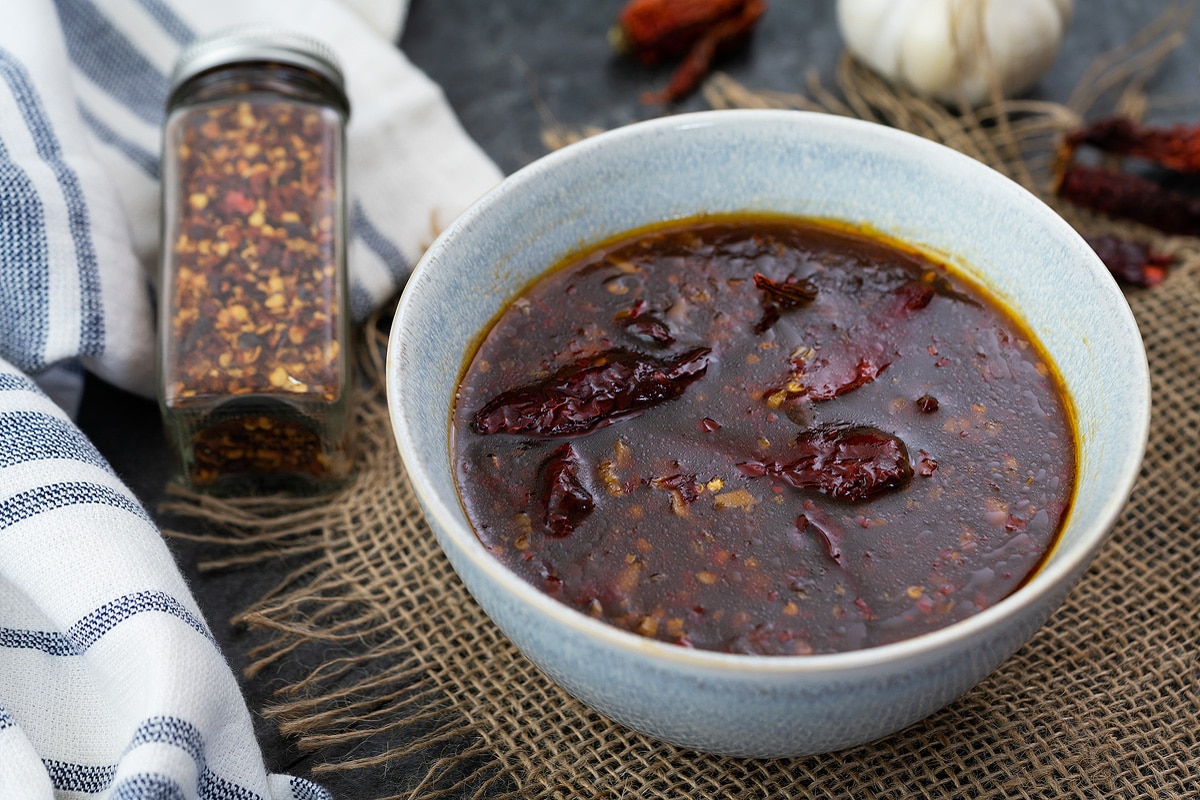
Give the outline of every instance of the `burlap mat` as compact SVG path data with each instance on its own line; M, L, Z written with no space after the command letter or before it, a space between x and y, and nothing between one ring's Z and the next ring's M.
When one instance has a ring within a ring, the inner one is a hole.
M829 797L1116 798L1194 798L1200 790L1200 700L1196 688L1200 624L1200 402L1200 241L1169 237L1059 207L1080 230L1138 235L1176 257L1167 281L1152 289L1126 291L1150 355L1154 405L1150 446L1132 500L1089 573L1048 625L995 673L947 709L881 742L828 756L775 761L734 760L684 751L637 735L591 712L549 682L500 635L458 581L423 520L394 447L380 385L385 324L369 327L362 350L368 375L359 417L360 470L354 484L329 501L273 500L222 502L177 493L163 510L199 518L209 530L210 568L238 569L264 559L288 559L296 568L277 588L233 621L260 630L263 642L248 672L283 688L264 712L304 749L318 751L318 771L387 766L369 773L380 796L423 798L451 795L539 798ZM958 115L895 90L846 58L839 69L836 92L811 81L805 96L752 93L719 74L705 88L713 107L761 105L818 109L882 121L949 144L988 162L1045 197L1051 155L1060 134L1090 112L1145 112L1142 84L1179 40L1180 20L1168 14L1161 23L1100 63L1068 104L1014 102L975 114ZM558 144L578 134L552 128L547 141Z

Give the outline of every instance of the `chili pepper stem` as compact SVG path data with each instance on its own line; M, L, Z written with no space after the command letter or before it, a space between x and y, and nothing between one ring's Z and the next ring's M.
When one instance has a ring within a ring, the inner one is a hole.
M623 28L619 25L614 25L608 29L607 37L608 42L612 50L618 55L627 55L632 51L632 46L629 38Z

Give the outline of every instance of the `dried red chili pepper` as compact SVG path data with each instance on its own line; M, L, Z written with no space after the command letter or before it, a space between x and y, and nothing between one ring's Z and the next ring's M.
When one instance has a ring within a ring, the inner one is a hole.
M626 331L635 338L641 341L654 344L666 345L672 344L675 339L666 323L655 316L647 312L647 305L644 300L638 300L630 309L617 315Z
M871 382L884 372L891 363L890 338L884 334L895 324L908 319L914 313L928 306L936 292L930 285L914 281L903 284L873 310L866 323L856 324L838 346L831 346L807 358L799 356L792 358L793 375L804 385L799 395L811 401L825 401L845 394Z
M926 284L914 282L908 282L897 288L893 293L892 299L881 309L884 320L899 321L907 319L913 312L921 310L927 307L936 293L935 288Z
M808 500L805 505L805 513L798 516L796 520L796 528L802 534L812 532L819 538L826 552L839 567L844 567L844 557L841 547L841 533L832 525L827 516L821 512Z
M697 488L697 478L695 474L687 474L680 473L652 480L651 484L654 488L666 491L678 491L683 502L690 503L695 502L699 497L699 492Z
M783 310L805 306L817 297L818 287L809 279L797 279L790 275L787 280L781 281L772 280L761 273L754 273L753 282L756 288L763 292L762 306L763 315L753 329L756 334L762 334L771 328L778 320Z
M816 298L818 290L815 284L809 279L795 279L793 275L783 281L772 280L761 273L754 273L753 278L754 285L784 307L799 307L807 304Z
M665 323L651 316L646 316L636 319L632 319L625 324L625 330L635 338L645 342L663 345L668 345L676 341Z
M1200 235L1200 197L1169 190L1146 178L1124 172L1075 164L1065 167L1055 190L1063 199L1108 215L1138 222L1168 234L1195 236Z
M1120 281L1143 288L1158 285L1164 280L1171 260L1170 256L1154 253L1146 243L1122 238L1110 235L1084 236L1113 276Z
M661 360L624 350L613 350L587 362L566 367L543 381L504 392L490 400L474 416L471 429L480 434L511 433L542 437L565 436L582 434L680 396L690 384L706 373L710 348L698 348L671 360Z
M1067 137L1060 157L1067 158L1082 144L1110 154L1144 159L1170 169L1187 173L1200 172L1200 125L1145 126L1125 117L1112 117L1090 123Z
M553 536L560 537L568 535L594 510L594 499L579 477L579 458L571 444L566 443L555 450L541 468L543 486L542 501L546 528Z
M664 91L643 93L642 101L647 104L672 102L683 98L696 88L707 73L717 55L731 51L743 45L766 7L765 0L630 0L619 13L617 24L610 32L610 40L616 50L651 65L683 56L684 60L677 68Z
M864 501L888 490L903 487L912 479L913 470L906 445L896 436L870 426L850 425L826 425L802 431L794 442L800 457L787 462L776 461L766 462L748 461L737 466L748 477L771 476L794 488L821 492L830 496L851 501Z
M810 372L806 372L804 380L809 382L802 393L803 397L812 401L826 401L845 394L870 383L883 373L891 363L891 358L881 353L875 352L858 355L847 349L841 349L831 358L820 358L815 361Z
M619 11L616 26L610 32L611 43L618 52L627 53L644 63L652 65L683 56L718 22L735 17L741 13L746 0L630 0Z

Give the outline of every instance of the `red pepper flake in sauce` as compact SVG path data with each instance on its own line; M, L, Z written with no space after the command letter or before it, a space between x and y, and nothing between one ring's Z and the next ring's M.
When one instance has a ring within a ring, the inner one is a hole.
M1024 580L1053 541L1072 496L1075 440L1059 382L1026 330L960 277L910 249L847 229L776 217L730 216L654 226L579 255L538 282L489 330L462 382L454 412L454 454L464 506L481 539L505 564L564 603L631 632L684 646L733 652L793 655L850 650L895 641L951 623L1001 599ZM668 328L673 341L638 336L627 323L650 316ZM765 293L781 313L768 328L759 330ZM612 278L631 278L630 263L637 273L619 296L607 289Z

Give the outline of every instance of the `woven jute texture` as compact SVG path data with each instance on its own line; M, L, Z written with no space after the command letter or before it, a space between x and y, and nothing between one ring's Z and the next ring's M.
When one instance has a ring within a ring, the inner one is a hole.
M264 712L305 749L317 751L318 771L372 768L380 797L665 798L734 797L1185 798L1200 794L1200 697L1196 688L1200 633L1200 324L1200 240L1169 237L1055 204L1080 231L1141 237L1175 258L1165 284L1125 292L1143 333L1152 373L1153 413L1150 446L1131 500L1091 569L1063 606L1025 647L956 703L884 741L825 756L763 762L708 756L664 745L612 723L566 695L519 654L476 606L440 551L422 516L392 441L381 384L385 321L368 327L362 350L366 379L358 418L359 471L354 483L331 499L218 501L177 492L164 510L201 521L211 568L246 569L265 559L283 559L296 567L280 585L233 621L256 630L262 642L247 672L282 688ZM896 90L846 58L831 90L811 81L803 96L752 92L717 74L704 88L713 107L762 106L809 108L877 120L940 141L978 157L1048 199L1052 156L1062 133L1089 115L1119 111L1139 116L1147 111L1143 82L1179 42L1171 15L1098 65L1069 103L1011 102L973 113L954 113ZM576 133L548 130L548 142L564 142Z

